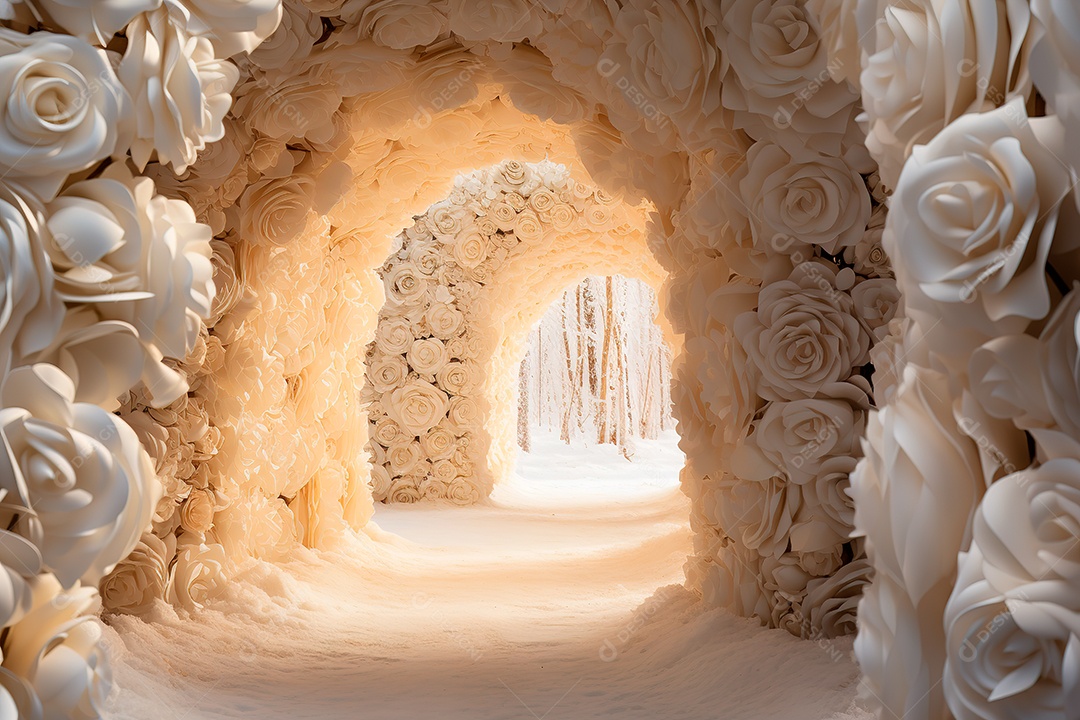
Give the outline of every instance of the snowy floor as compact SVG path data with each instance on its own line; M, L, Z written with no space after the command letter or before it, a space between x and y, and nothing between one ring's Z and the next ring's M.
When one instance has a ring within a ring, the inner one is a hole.
M858 673L849 658L850 639L831 644L802 641L719 611L703 611L681 586L681 565L690 548L687 501L677 489L676 473L682 459L670 438L640 445L631 464L609 447L569 449L542 433L519 463L519 477L497 490L488 504L467 508L442 505L381 506L375 516L380 529L329 552L302 551L284 568L262 566L253 570L215 607L187 623L162 609L154 624L121 617L107 635L119 691L109 718L135 720L221 718L366 718L474 720L558 720L671 718L741 720L862 719L870 716L853 705Z

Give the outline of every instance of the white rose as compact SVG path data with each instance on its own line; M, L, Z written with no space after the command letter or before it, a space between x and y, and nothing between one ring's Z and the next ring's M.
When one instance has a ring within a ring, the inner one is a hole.
M405 477L395 480L390 487L387 496L387 502L410 503L415 503L421 498L421 492L412 478Z
M872 567L866 559L858 559L847 563L830 577L813 579L806 585L806 593L799 606L804 622L802 626L806 638L833 638L855 633L857 609L863 590L871 581Z
M432 280L420 273L414 264L406 261L398 263L383 275L383 281L388 301L397 306L403 306L421 302L424 296L432 287Z
M717 32L717 42L725 49L724 61L727 74L722 87L723 104L736 112L736 124L758 139L767 136L793 150L807 143L817 151L839 157L850 118L854 115L857 97L846 83L835 83L829 76L826 47L822 44L801 0L721 0L719 12L721 22Z
M37 695L30 703L37 711L25 707L18 717L73 718L92 718L104 715L112 686L112 678L107 655L100 643L103 632L101 623L96 616L100 609L100 599L93 587L77 587L64 592L55 577L40 574L33 582L33 610L7 632L4 643L4 657L0 685L11 688L7 681L13 678L22 680L24 690ZM0 707L4 689L0 687Z
M80 578L96 583L114 564L128 554L149 522L160 491L151 461L132 430L118 418L93 405L75 402L73 381L52 365L39 364L13 370L0 390L0 421L8 460L0 473L0 482L8 494L30 511L20 515L14 529L39 547L46 566L69 588Z
M64 307L60 297L54 290L53 270L42 247L48 243L40 235L48 232L41 211L33 209L28 201L0 187L0 264L5 270L0 280L0 377L5 376L16 358L29 356L47 347L53 340L63 321Z
M497 64L498 78L502 82L514 107L543 121L550 121L561 124L570 124L580 121L590 110L591 106L577 91L566 85L553 81L551 60L540 51L529 45L520 44L514 46L510 56Z
M760 293L758 311L740 314L735 321L735 333L750 359L760 370L758 393L766 399L797 399L816 396L831 384L847 379L854 368L866 362L870 338L856 317L850 296L837 288L837 273L829 263L806 262L796 267L788 279L766 285Z
M419 380L412 380L402 387L396 389L391 393L386 407L387 415L396 422L408 436L419 436L434 426L443 418L447 416L448 400L445 393L430 383Z
M882 181L890 188L897 188L901 169L915 146L927 143L962 114L985 112L1013 97L1026 98L1030 88L1025 55L1031 13L1025 0L1007 0L988 4L979 0L916 0L885 5L883 15L862 38L869 55L861 74L863 105L869 120L866 146L879 164Z
M220 57L230 57L241 52L249 53L274 33L282 17L282 0L184 0L183 9L189 16L186 23L192 34L206 36L211 39ZM165 0L170 4L180 7L178 0Z
M1016 100L995 111L962 117L939 133L928 145L916 148L905 166L891 203L883 241L905 292L919 292L942 306L942 311L954 322L984 327L1012 317L1021 330L1025 320L1044 318L1051 305L1044 269L1055 229L1059 204L1068 187L1068 175L1057 159L1038 142L1021 100ZM968 303L985 316L971 312Z
M198 153L208 144L224 137L223 119L232 102L231 93L239 76L236 66L219 58L210 40L204 37L193 37L181 7L170 4L135 17L126 29L128 45L116 72L135 103L135 138L131 147L132 159L141 170L153 156L163 164L170 164L178 174L196 161ZM199 0L208 6L212 0Z
M315 42L321 37L323 30L321 17L307 8L301 2L288 2L283 4L282 20L275 31L250 54L250 58L258 67L269 70L282 68L291 63L298 63L309 56Z
M72 35L89 43L106 46L114 35L121 30L138 14L152 10L160 5L163 0L33 0L33 6L47 13L54 22Z
M640 114L650 129L662 133L670 117L684 142L692 150L701 150L727 127L720 104L720 86L722 75L721 55L717 37L721 14L715 4L689 4L673 0L650 2L640 1L624 3L615 18L616 38L595 66L604 78L622 93L629 112Z
M227 561L224 547L216 543L189 543L181 545L178 551L169 586L168 599L171 604L192 611L202 609L208 601L220 594L225 589L227 582L226 573Z
M833 256L857 244L862 237L871 215L871 200L861 176L841 159L805 151L792 156L776 144L758 142L747 153L744 177L739 181L739 190L750 218L755 245L763 252L799 253L804 260L812 257L815 244Z
M888 278L865 279L851 288L851 295L857 315L868 325L876 340L882 340L889 332L889 324L897 314L901 300L900 291L895 280Z
M180 507L180 522L183 529L196 533L206 533L213 527L215 514L218 508L218 501L214 491L209 488L197 489L193 489Z
M164 600L169 572L168 566L175 552L175 537L168 535L169 544L148 531L143 536L132 552L114 568L112 572L101 580L100 588L103 604L108 611L136 615L145 614L154 604L154 600Z
M463 396L451 398L446 415L451 427L455 430L461 432L471 430L479 421L479 409L472 398Z
M826 459L833 456L849 456L858 452L858 444L865 426L865 412L845 400L820 398L772 402L765 410L749 440L758 444L763 452L777 467L786 471L792 482L799 484L811 482L817 475Z
M386 416L384 416L374 423L373 437L378 443L388 447L402 438L402 431L395 421Z
M791 485L782 477L772 477L762 481L743 481L716 493L715 516L724 532L748 549L755 550L763 556L780 554L786 549L794 517L799 508L800 498L797 486Z
M414 340L406 356L408 363L415 372L422 375L433 375L440 371L449 362L445 347L439 338L426 338Z
M128 110L128 97L113 71L104 51L72 37L43 32L27 35L0 27L0 97L4 98L0 111L0 169L5 178L18 181L47 200L57 192L69 173L81 170L125 150L123 121Z
M239 205L242 216L242 231L248 242L261 243L267 242L277 245L285 245L294 240L304 231L308 218L312 213L314 181L310 176L301 175L284 178L274 178L262 179L248 186L239 200Z

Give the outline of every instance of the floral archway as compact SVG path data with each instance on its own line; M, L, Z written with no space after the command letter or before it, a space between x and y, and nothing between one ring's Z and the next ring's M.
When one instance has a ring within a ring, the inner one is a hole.
M510 158L564 162L573 177L630 204L651 203L646 242L667 275L662 302L677 339L675 398L697 546L686 576L707 600L811 638L851 631L864 586L857 653L875 701L896 715L987 717L1032 704L1059 712L1075 694L1075 680L1061 670L1080 637L1073 606L1076 436L1075 250L1070 182L1078 173L1076 23L1065 7L1046 1L743 0L533 4L522 0L213 2L172 0L82 4L34 0L0 7L2 204L1 426L7 451L2 475L0 706L9 715L96 716L107 682L93 621L99 585L108 608L139 613L163 598L194 613L251 557L280 558L299 543L317 546L366 523L373 507L366 461L367 419L354 391L384 292L374 272L409 217L448 195L453 176Z
M509 471L516 439L509 434L516 405L512 379L521 357L523 336L557 294L589 273L602 271L639 277L658 287L663 274L645 244L646 209L624 207L611 196L572 180L565 168L546 162L525 165L514 160L458 178L449 198L432 206L395 240L394 252L380 270L387 294L373 341L368 347L365 390L371 428L369 446L373 459L372 487L375 501L411 502L421 498L446 498L465 505L488 495L494 483Z

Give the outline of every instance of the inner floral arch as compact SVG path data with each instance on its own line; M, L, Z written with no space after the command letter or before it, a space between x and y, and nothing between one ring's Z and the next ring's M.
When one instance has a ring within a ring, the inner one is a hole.
M565 168L548 162L532 165L511 161L458 178L448 199L434 205L395 239L394 252L380 270L387 294L373 342L367 348L366 398L371 426L369 447L373 457L372 486L375 501L411 502L423 498L446 498L463 505L485 497L510 468L516 443L511 418L516 410L515 376L525 334L556 295L588 274L607 273L638 277L658 288L662 273L645 244L646 209L626 207L608 194L574 181Z

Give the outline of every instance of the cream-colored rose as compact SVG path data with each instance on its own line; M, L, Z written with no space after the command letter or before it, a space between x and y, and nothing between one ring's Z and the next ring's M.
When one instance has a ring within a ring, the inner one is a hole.
M426 338L414 340L406 356L408 363L412 370L422 375L434 375L442 370L448 361L446 350L441 340L437 338Z
M223 119L232 102L231 92L238 78L237 67L219 58L211 41L204 37L193 37L188 21L179 6L167 5L135 17L126 29L128 45L117 71L120 81L131 96L135 110L134 138L131 150L133 160L141 170L153 156L179 173L195 162L198 154L207 144L221 139L224 134Z
M567 124L578 122L590 111L590 104L574 89L552 79L552 63L545 54L529 45L520 44L514 46L508 58L498 63L496 70L506 89L515 108L545 121Z
M457 466L451 459L438 459L433 462L432 467L433 477L448 483L460 474Z
M307 8L300 2L284 2L283 7L282 19L276 30L250 54L250 58L258 67L269 70L282 68L291 63L299 63L310 55L313 45L322 36L323 28L321 17Z
M386 456L388 468L392 475L399 476L408 474L415 468L422 458L421 444L414 440L404 442L400 442L387 448Z
M912 151L891 201L884 242L905 294L917 292L939 304L949 323L989 329L1006 320L1022 329L1027 320L1043 318L1051 307L1044 267L1053 239L1059 205L1068 188L1068 175L1059 161L1038 140L1021 101L1016 100L994 111L961 117L926 144Z
M389 502L410 503L416 503L421 497L421 492L412 478L405 477L395 480L391 485L388 492L387 499Z
M113 35L123 29L137 14L151 10L160 5L162 0L93 0L89 2L82 0L34 0L34 7L48 14L53 21L69 33L89 43L106 46Z
M392 485L392 478L386 468L382 463L376 463L371 465L370 470L370 483L372 495L375 501L384 501L387 497Z
M469 2L465 0L447 0L447 11L450 31L467 41L494 41L502 43L520 42L528 38L537 38L543 29L542 20L537 8L525 0L485 0L481 3Z
M459 266L466 268L474 268L487 258L490 244L487 237L476 231L459 234L455 239L452 246L452 257Z
M387 415L397 423L407 435L416 437L421 435L434 426L447 415L448 401L446 394L432 384L419 380L413 380L392 392L386 405Z
M457 477L448 484L446 496L450 501L458 505L469 505L478 502L481 496L479 488L467 479L462 477Z
M37 545L46 566L69 588L80 578L95 583L131 550L149 521L161 489L153 470L153 464L130 427L113 415L93 405L74 402L74 384L56 366L38 364L17 369L8 376L0 393L0 418L7 460L0 469L0 482L7 494L31 512L21 513L8 526Z
M447 363L437 372L436 379L439 387L451 395L458 396L463 395L472 390L477 380L478 373L472 363L452 361Z
M464 322L464 316L455 306L445 303L437 302L432 304L425 312L425 319L429 328L434 336L443 340L447 341L457 335Z
M972 0L915 0L885 5L883 14L862 38L868 57L861 74L863 105L868 117L867 147L878 163L883 184L896 190L905 161L915 146L929 142L945 127L964 114L986 112L1014 97L1026 98L1031 88L1026 65L1030 12L1025 0L1011 0L990 4Z
M517 216L517 212L509 203L504 200L499 200L491 204L488 210L488 217L492 219L498 230L505 232L513 231Z
M472 398L464 396L458 396L450 400L446 416L452 428L460 432L471 430L479 421L479 409Z
M877 205L871 214L866 231L854 247L844 248L844 260L852 265L855 272L861 276L872 278L877 277L892 277L893 273L890 262L882 242L887 213L886 205Z
M386 416L382 416L375 424L373 436L377 442L388 447L402 439L402 431L395 421Z
M745 174L739 182L739 191L751 220L750 224L757 249L767 253L798 254L804 260L813 256L814 245L833 255L855 245L862 237L871 214L870 196L860 175L839 158L820 155L807 151L792 155L776 144L759 142L749 149L746 160Z
M255 243L271 243L275 245L284 245L294 240L304 231L309 217L312 213L314 182L310 176L301 175L286 178L258 180L246 189L239 202L242 215L242 230L246 240Z
M237 91L238 96L234 113L243 119L250 132L256 132L279 141L287 142L302 138L312 144L331 143L337 131L334 122L334 115L341 105L340 89L333 83L305 74L282 75L283 71L276 72L273 80L261 78L241 86ZM279 177L288 177L288 169L287 165L269 174ZM293 162L303 158L290 158L287 152L279 156L279 162Z
M799 507L799 495L797 487L789 485L782 477L772 477L762 482L744 481L717 493L714 512L724 531L739 542L742 547L758 551L763 556L779 554L786 549L793 519Z
M361 37L369 37L380 45L399 50L408 50L418 46L430 45L447 30L448 23L445 8L441 2L430 2L422 0L348 0L342 6L340 12L342 19L358 25Z
M139 615L145 614L153 605L155 600L164 600L169 574L169 564L175 551L175 537L169 534L166 542L151 533L145 533L132 552L113 569L100 583L100 591L104 607L111 612Z
M6 179L17 181L47 201L56 194L68 175L126 150L126 134L130 100L113 71L105 52L73 37L45 32L35 32L29 35L0 27L0 97L4 98L0 111L0 170Z
M169 586L168 599L171 604L192 611L200 610L212 599L217 596L225 589L227 582L226 574L227 562L224 546L216 543L190 543L181 545L178 550Z
M830 385L848 378L854 368L866 362L870 336L856 318L851 296L837 288L837 272L830 263L807 262L797 266L788 279L766 285L760 293L758 311L740 314L735 321L735 334L760 373L758 392L763 398L796 400L817 395Z
M538 240L543 236L544 228L538 216L532 211L527 210L519 213L515 220L513 231L516 236L523 242L530 242Z
M388 301L397 306L404 306L421 302L424 296L432 287L432 280L420 273L414 264L406 261L396 264L383 275L383 281Z
M432 428L420 438L420 445L426 457L433 461L445 460L451 457L456 447L456 436L446 425L441 424Z
M811 580L806 587L806 593L799 606L804 620L802 626L804 638L834 638L855 633L857 609L864 589L871 582L872 568L869 562L864 558L850 561L829 577Z
M390 317L380 320L376 329L376 345L381 352L388 355L404 354L409 348L414 338L411 327L408 321L400 317Z
M217 501L213 490L207 489L193 489L183 504L180 509L180 519L181 525L185 530L196 533L205 533L213 527Z
M391 391L404 384L408 376L409 366L401 355L383 355L370 363L368 376L372 385L377 392L386 393Z
M749 440L757 443L763 452L777 467L786 471L792 482L799 484L811 482L816 476L825 460L832 456L849 456L858 452L858 442L863 434L865 415L863 410L842 399L819 398L772 402L766 409Z

